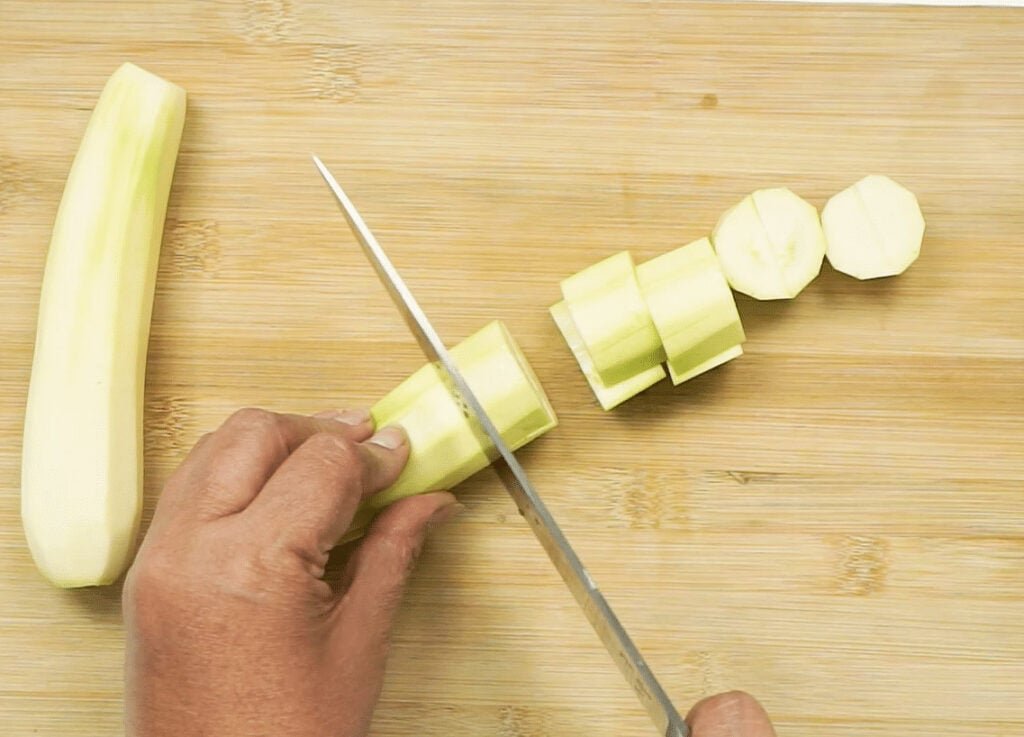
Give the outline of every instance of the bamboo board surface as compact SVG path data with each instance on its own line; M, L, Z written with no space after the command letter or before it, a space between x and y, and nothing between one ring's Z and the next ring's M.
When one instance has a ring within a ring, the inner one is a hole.
M332 166L444 335L454 344L492 318L505 319L549 391L562 425L521 453L532 477L682 710L703 695L737 687L753 692L788 736L1024 735L1024 12L1015 10L635 2L374 2L48 3L1 0L0 22L0 732L9 735L110 735L120 731L122 637L117 588L69 592L52 589L36 575L23 542L18 513L21 426L45 250L64 179L100 87L121 61L131 60L186 87L190 108L171 201L157 289L146 392L146 520L164 481L197 437L240 405L299 411L371 403L419 365L421 356L347 231L307 155L314 150ZM608 416L599 410L547 313L563 277L623 247L642 260L709 233L720 213L756 187L786 185L820 207L830 195L870 172L887 173L917 192L928 223L922 258L900 278L861 284L828 268L792 303L738 302L749 339L744 357L675 389L665 381ZM488 471L460 488L469 510L428 546L405 605L374 734L526 737L651 735L644 717L507 497Z

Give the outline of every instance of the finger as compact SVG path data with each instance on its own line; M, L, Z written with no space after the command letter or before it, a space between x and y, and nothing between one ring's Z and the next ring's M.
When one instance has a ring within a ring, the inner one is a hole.
M373 433L372 420L367 410L330 411L314 417L289 414L279 414L259 409L250 408L236 411L215 431L202 438L164 490L160 504L164 507L175 507L191 510L200 516L211 517L225 516L243 510L259 492L267 480L287 457L308 438L317 433L328 433L357 442L365 439Z
M383 666L392 624L406 584L429 529L443 523L463 508L449 492L434 492L403 499L393 504L379 514L351 559L346 575L351 581L336 610L335 632L336 646L355 661Z
M344 592L348 590L355 577L360 558L355 553L359 549L355 542L363 539L378 515L378 510L363 505L357 511L342 538L342 544L351 543L342 568L334 586L337 591ZM457 501L453 504L443 507L444 513L436 519L432 518L428 524L428 528L436 527L446 520L449 514L453 516L465 509L464 505ZM430 494L438 494L445 490L436 490Z
M692 737L777 737L768 715L759 702L747 693L740 691L731 691L706 698L695 705L688 714L686 720L690 726Z
M244 512L260 544L276 546L299 553L305 560L320 561L337 542L349 525L362 499L391 485L398 477L409 456L408 438L400 428L390 427L382 430L365 442L356 443L336 433L318 433L311 436L281 464L257 497Z

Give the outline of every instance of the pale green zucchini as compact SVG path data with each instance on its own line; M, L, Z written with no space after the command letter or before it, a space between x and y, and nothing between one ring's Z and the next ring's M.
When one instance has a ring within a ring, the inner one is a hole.
M124 64L110 77L94 110L69 175L53 229L41 291L35 349L24 426L21 501L23 525L36 566L52 582L64 588L109 583L119 577L132 556L142 503L142 432L144 375L155 279L168 196L184 121L186 101L185 90L131 64Z
M591 357L577 329L566 304L563 300L548 308L550 313L576 359L585 377L600 405L605 411L610 410L666 377L666 372L660 363L618 383L609 386L604 383L595 371Z
M723 272L732 288L760 300L793 298L819 274L825 251L825 240L817 211L812 205L785 188L759 189L722 215L712 234L712 241Z
M733 296L709 241L705 238L659 256L637 266L637 277L652 319L661 339L673 383L678 384L741 354L745 337Z
M832 197L822 210L822 223L826 239L826 255L834 269L860 279L870 279L897 275L904 272L919 256L926 223L914 194L888 177L881 175L870 175Z
M656 366L665 360L659 335L652 321L637 280L633 260L629 252L623 251L605 259L564 280L561 285L564 300L576 329L592 360L594 371L604 386L612 386L632 378Z
M428 363L375 404L371 411L377 428L399 423L409 436L411 451L409 461L395 484L364 503L343 539L347 541L360 536L376 512L397 500L419 493L452 488L488 465L491 448L481 445L462 405L454 396L440 369ZM449 351L463 377L510 448L516 450L556 426L557 418L540 383L519 347L501 321L493 321Z

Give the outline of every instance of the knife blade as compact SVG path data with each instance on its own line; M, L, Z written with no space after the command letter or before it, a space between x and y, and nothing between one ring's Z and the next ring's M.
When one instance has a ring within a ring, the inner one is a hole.
M528 478L525 471L462 376L438 334L397 270L335 178L319 158L313 155L314 164L332 192L355 237L427 358L443 369L455 397L476 421L473 426L503 484L585 614L588 620L659 731L666 737L689 737L689 727L680 715Z

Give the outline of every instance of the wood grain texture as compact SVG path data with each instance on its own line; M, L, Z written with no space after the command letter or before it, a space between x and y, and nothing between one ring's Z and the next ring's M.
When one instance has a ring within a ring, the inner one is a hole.
M332 166L446 337L454 343L494 317L506 320L550 392L562 425L522 454L537 484L681 708L718 689L744 688L758 695L786 736L1024 735L1024 86L1024 13L1012 10L633 2L345 2L289 0L53 3L1 0L0 19L0 732L7 736L119 733L122 639L117 589L54 591L34 573L17 517L21 427L44 253L64 180L100 86L128 58L188 88L190 105L160 268L146 384L146 519L162 484L197 436L242 404L299 411L372 402L421 363L421 356L359 253L307 156L314 150ZM749 338L744 357L677 388L662 383L609 415L600 412L547 313L561 278L620 248L644 259L709 233L720 213L755 187L787 185L817 205L868 172L885 172L918 193L928 224L921 260L900 278L862 284L828 269L796 300L785 303L738 302ZM404 607L374 734L525 737L649 735L645 719L504 493L487 472L461 488L470 512L430 543Z

